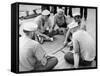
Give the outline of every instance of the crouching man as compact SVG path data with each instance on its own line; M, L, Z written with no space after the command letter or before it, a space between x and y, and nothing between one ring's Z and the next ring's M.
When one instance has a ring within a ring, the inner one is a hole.
M70 31L72 34L72 40L73 46L73 50L67 53L66 53L64 57L66 61L74 65L74 68L78 68L80 66L91 66L91 65L95 58L96 48L95 50L96 46L95 48L95 43L93 39L90 35L89 33L84 30L80 28L80 27L77 23L69 26Z
M75 25L79 25L81 29L85 30L86 32L86 25L84 21L82 21L80 14L81 13L76 12L78 13L74 13L73 16L73 21L69 24L67 25L70 26ZM66 45L70 42L72 37L72 32L71 34L70 30L68 26L68 32L67 30L66 36L64 41L64 45Z
M23 25L23 30L25 34L21 37L20 36L19 47L19 71L35 71L46 70L50 70L54 68L58 62L57 58L56 57L52 57L48 56L44 50L38 42L34 40L33 39L35 35L36 30L37 32L37 26L38 28L37 24L31 23L32 22L28 22L23 24L24 26Z
M42 44L45 40L49 41L47 40L52 41L53 41L53 37L51 35L51 28L52 26L50 17L49 19L50 15L50 11L46 10L45 10L40 14L42 15L37 16L34 20L34 24L35 22L38 26L38 41Z

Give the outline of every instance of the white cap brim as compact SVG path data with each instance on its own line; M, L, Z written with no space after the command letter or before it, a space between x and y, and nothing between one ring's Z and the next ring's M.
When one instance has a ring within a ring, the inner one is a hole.
M49 15L50 13L50 11L46 10L45 9L42 13L42 15Z
M70 29L78 26L78 24L79 23L73 22L69 24L68 27L69 29L70 27Z
M73 17L80 15L80 13L76 12L78 13L73 13Z
M64 11L63 9L59 9L58 8L57 13L61 12L65 12Z

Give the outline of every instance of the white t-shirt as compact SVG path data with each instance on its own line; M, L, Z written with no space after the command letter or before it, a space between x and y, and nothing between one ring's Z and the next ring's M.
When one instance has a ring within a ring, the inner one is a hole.
M82 59L89 61L92 61L95 57L96 50L95 43L93 39L90 35L90 34L83 30L80 30L76 31L73 35L72 39L73 43L73 48L78 50L74 51L76 52L80 52Z
M22 71L29 71L34 69L35 64L37 60L39 61L44 65L45 65L47 61L46 56L45 58L46 53L43 49L39 43L33 40L28 38L29 37L23 36L20 38L19 45L19 70Z

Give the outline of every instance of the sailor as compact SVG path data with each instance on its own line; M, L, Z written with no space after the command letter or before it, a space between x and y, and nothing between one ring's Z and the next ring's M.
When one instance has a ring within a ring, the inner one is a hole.
M57 24L58 28L57 30L56 30L58 34L64 34L66 32L67 26L67 22L66 24L67 18L68 17L64 14L64 10L60 8L61 9L58 9L56 14L54 16L54 24L52 28L54 31L54 29Z
M70 42L72 37L72 33L70 31L69 26L78 25L80 26L80 28L86 31L86 24L81 18L80 13L76 12L77 13L73 13L73 18L72 22L68 24L68 30L66 34L65 40L64 41L64 45L66 45Z
M55 57L48 56L45 51L38 42L32 39L33 38L34 38L36 30L37 32L38 25L34 23L30 22L25 22L27 23L23 23L23 31L25 34L20 37L19 44L19 70L22 71L29 71L44 70L50 70L54 68L58 62L58 59Z
M91 65L94 60L96 55L95 42L94 40L88 32L81 28L79 27L81 27L78 23L74 23L68 26L70 30L71 34L72 32L72 36L73 50L71 51L66 53L64 57L67 62L69 62L69 63L74 65L74 68L78 68L80 66L91 66ZM78 22L78 19L74 19L77 20Z
M53 41L53 39L50 35L52 25L51 20L49 17L50 15L50 11L46 10L43 10L42 14L38 16L34 19L34 24L35 22L38 26L38 31L39 35L38 33L39 38L39 42L42 43L43 43L44 40L48 40Z

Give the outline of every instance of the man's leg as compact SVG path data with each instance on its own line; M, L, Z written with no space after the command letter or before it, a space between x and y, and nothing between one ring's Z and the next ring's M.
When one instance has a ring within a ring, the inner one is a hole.
M39 36L41 40L41 38L43 38L43 42L45 40L53 41L53 39L47 35L45 34L45 32L40 34ZM48 33L46 32L46 33Z
M60 34L65 36L68 29L67 28L67 23L66 22L61 25L63 26L59 26L59 33L62 33Z
M67 62L74 65L74 60L73 53L69 52L67 54L66 53L64 57ZM92 62L93 61L85 61L81 59L83 58L79 57L79 66L91 66Z
M66 53L64 57L67 62L71 64L75 64L74 63L73 53L69 52L67 54Z
M58 34L58 30L51 30L53 31L49 32L49 37L52 37Z
M55 31L53 29L50 33L49 30L45 30L44 34L50 37L53 37L55 35Z
M55 57L49 57L47 60L47 62L45 66L43 66L43 65L39 63L40 64L36 64L35 69L36 71L43 70L50 70L54 68L57 64L58 63L58 59Z
M45 70L50 70L54 68L57 64L58 63L58 59L55 57L51 57L47 59L47 63L45 67L47 69Z
M64 35L64 28L63 27L59 27L59 29L57 31L59 35Z

